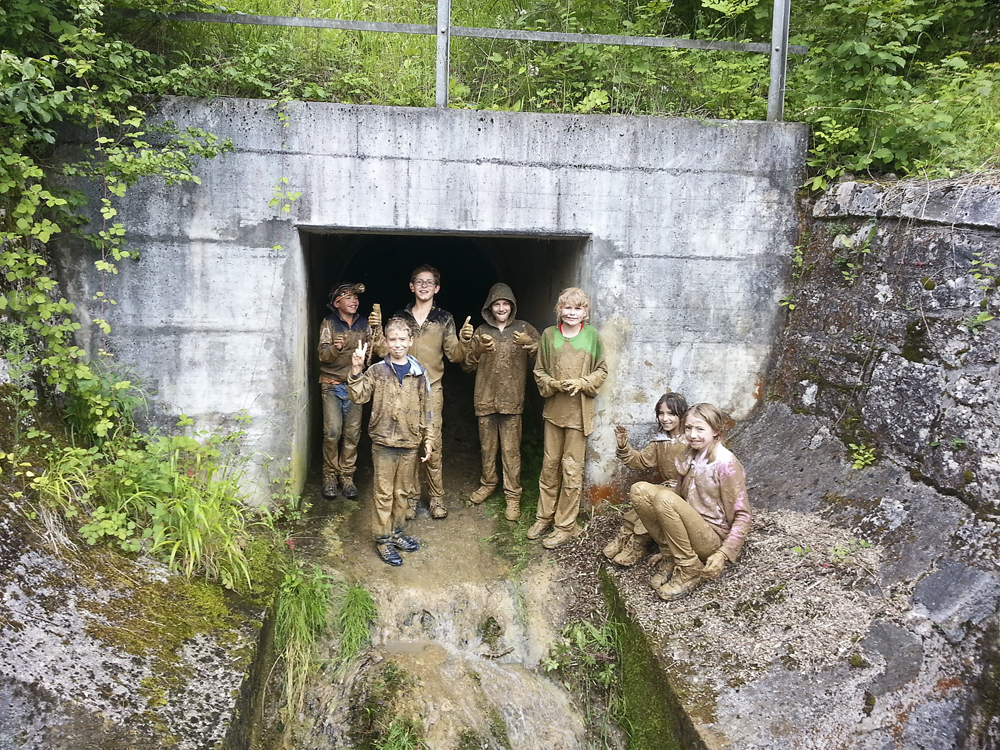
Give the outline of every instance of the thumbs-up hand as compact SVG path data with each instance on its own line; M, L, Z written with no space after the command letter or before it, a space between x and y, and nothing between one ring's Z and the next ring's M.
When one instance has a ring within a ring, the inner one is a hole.
M467 343L472 340L474 333L474 328L471 323L471 316L468 316L466 319L459 332L459 337L461 341Z

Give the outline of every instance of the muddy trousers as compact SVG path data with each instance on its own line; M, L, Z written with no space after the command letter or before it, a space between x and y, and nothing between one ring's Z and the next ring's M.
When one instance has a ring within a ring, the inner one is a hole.
M374 503L372 511L372 534L375 539L390 536L394 530L403 530L406 521L407 495L418 461L418 448L395 448L373 443L373 489Z
M482 460L482 472L480 482L483 487L494 488L498 485L496 458L499 445L503 475L503 487L505 495L509 498L520 498L522 491L520 480L521 464L520 447L522 428L521 414L504 414L494 413L478 417L478 423Z
M433 453L430 459L425 462L417 461L407 488L407 498L419 499L421 494L420 485L420 479L421 465L428 485L428 494L432 507L435 500L439 500L444 497L442 462L442 425L443 391L442 382L431 383L430 397L432 413L432 428L435 436L433 444Z
M579 511L582 492L584 462L587 439L582 430L559 427L544 419L544 442L542 466L539 481L539 500L536 518L553 524L557 530L570 531L574 528Z
M346 395L346 385L323 384L321 388L323 409L323 478L324 484L334 481L339 477L350 480L354 476L357 460L357 447L361 431L363 406L349 401ZM334 391L339 385L342 390L342 398Z
M679 566L689 567L705 560L721 547L722 541L713 527L681 497L669 488L645 482L639 482L632 485L630 495L633 507L651 536L663 549L668 550Z

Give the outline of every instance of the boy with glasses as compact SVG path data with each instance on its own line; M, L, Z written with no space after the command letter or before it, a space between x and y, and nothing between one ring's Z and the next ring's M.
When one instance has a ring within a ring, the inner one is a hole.
M434 302L435 295L440 291L440 271L425 263L412 271L409 288L415 300L392 316L408 320L414 332L413 344L410 353L425 369L431 384L431 398L433 449L423 465L428 487L429 504L431 516L436 519L444 519L448 513L445 501L442 466L442 424L444 359L457 363L463 360L474 333L469 316L458 335L452 314L436 306ZM408 501L407 518L414 518L420 493L419 477L415 471ZM383 357L387 352L384 341L374 342L376 356ZM381 321L376 319L373 325L378 325Z

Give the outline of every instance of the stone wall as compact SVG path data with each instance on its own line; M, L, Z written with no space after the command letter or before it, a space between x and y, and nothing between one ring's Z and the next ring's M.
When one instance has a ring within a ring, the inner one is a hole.
M676 388L694 399L718 402L738 418L746 416L758 400L771 353L795 230L794 193L801 181L807 128L799 124L385 108L297 102L283 105L284 121L271 101L178 99L165 102L159 115L182 126L196 125L233 141L234 152L198 168L203 184L171 187L151 182L132 190L119 208L140 263L125 264L106 290L119 304L109 312L117 361L136 370L155 391L154 410L166 424L183 411L201 427L217 427L240 409L250 412L257 455L272 456L300 485L305 472L316 387L309 375L317 320L311 292L305 236L342 232L500 238L494 256L518 238L562 240L579 248L578 254L558 267L540 263L510 281L533 290L523 309L550 311L561 286L578 284L593 295L593 321L603 333L611 374L600 401L587 473L592 486L608 482L615 468L613 424L648 424L651 393ZM92 296L102 286L87 250L66 240L59 246L62 277L84 323L95 317ZM289 204L271 205L276 188L301 195ZM515 266L511 257L491 258L496 269ZM102 344L86 332L84 343L93 353ZM532 320L541 330L552 318Z
M843 183L805 208L799 255L766 401L734 433L729 445L745 465L758 523L739 566L674 612L660 610L660 617L710 628L709 617L726 617L724 631L742 634L719 661L708 641L684 653L677 644L687 634L676 632L663 653L681 693L686 694L707 748L992 748L1000 746L998 606L1000 602L999 383L1000 332L994 281L1000 261L1000 187L966 182L877 184ZM867 461L851 444L871 450L872 464Z

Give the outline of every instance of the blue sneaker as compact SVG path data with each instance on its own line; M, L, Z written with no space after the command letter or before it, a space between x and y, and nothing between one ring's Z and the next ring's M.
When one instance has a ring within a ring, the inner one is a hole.
M391 539L387 537L379 538L375 543L375 548L376 552L382 561L393 566L399 566L403 564L403 561L396 549Z
M409 552L415 551L419 549L419 544L417 540L411 537L398 532L392 535L391 542L397 549Z

